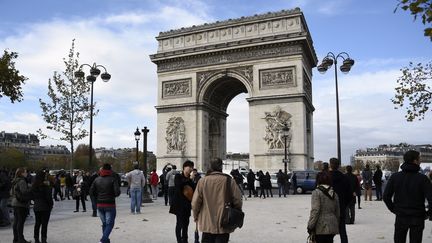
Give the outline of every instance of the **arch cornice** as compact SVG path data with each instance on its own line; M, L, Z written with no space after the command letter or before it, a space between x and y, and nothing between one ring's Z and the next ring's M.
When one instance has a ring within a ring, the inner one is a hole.
M248 93L251 94L253 87L253 66L245 66L241 67L231 68L225 69L213 70L202 72L197 72L197 92L198 102L204 102L204 96L208 88L218 80L225 78L233 78L241 82L246 88Z

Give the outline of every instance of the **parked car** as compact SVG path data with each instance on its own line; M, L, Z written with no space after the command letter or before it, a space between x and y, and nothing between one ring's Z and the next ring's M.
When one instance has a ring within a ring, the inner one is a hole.
M270 174L271 178L271 182L272 188L278 188L277 178L277 174L276 173L272 173Z
M316 177L319 171L309 170L299 170L297 171L293 171L288 174L289 178L290 178L289 181L292 186L292 177L293 173L295 173L297 178L297 187L295 188L296 192L300 194L304 193L308 191L312 191L315 189L316 185Z

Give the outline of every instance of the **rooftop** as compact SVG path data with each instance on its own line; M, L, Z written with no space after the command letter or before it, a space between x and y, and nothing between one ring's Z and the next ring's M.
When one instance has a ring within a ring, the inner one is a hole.
M194 25L190 27L185 27L178 29L171 30L163 32L160 32L158 37L167 37L178 34L182 34L188 32L199 31L222 26L239 24L249 22L257 21L269 18L274 18L284 16L288 16L302 13L299 7L294 9L277 11L278 12L269 12L262 14L256 14L252 16L243 16L239 18L213 22L214 23L205 23L201 25Z

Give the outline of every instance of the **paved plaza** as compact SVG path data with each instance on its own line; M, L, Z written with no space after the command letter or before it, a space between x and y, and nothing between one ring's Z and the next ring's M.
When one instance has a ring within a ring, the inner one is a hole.
M231 236L230 242L236 243L245 242L255 243L268 242L302 243L307 241L306 224L308 219L310 207L310 194L303 195L290 195L286 198L277 197L264 199L252 198L244 202L245 220L243 228L235 231ZM176 242L174 233L175 221L175 216L168 213L168 207L164 206L162 197L153 203L147 204L142 209L142 214L136 215L130 214L129 199L123 192L117 201L117 216L115 228L111 235L111 242L125 243L132 242L165 242ZM73 213L75 202L66 200L55 204L48 230L48 243L73 243L77 242L84 243L99 242L101 235L100 219L91 217L91 208L90 201L87 202L87 212ZM392 242L394 216L388 212L383 202L372 201L362 202L362 210L356 210L356 223L352 225L346 225L350 243L388 243ZM12 228L0 228L0 243L12 243ZM27 240L32 240L34 221L34 216L26 221L24 234ZM426 220L423 242L432 242L432 222ZM193 243L195 226L191 219L189 230L189 242ZM335 242L340 242L339 237L335 236Z

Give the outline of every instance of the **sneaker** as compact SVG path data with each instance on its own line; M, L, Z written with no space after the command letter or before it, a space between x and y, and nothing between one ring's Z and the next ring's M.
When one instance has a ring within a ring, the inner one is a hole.
M80 211L78 210L76 210L72 212L74 212L75 213Z
M86 212L86 210L81 211L84 212Z

